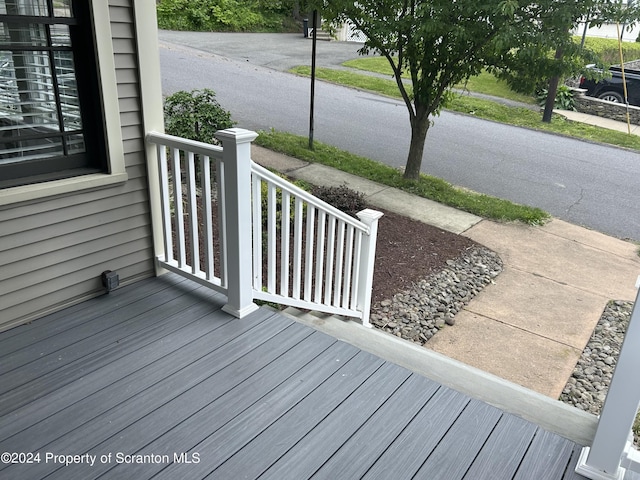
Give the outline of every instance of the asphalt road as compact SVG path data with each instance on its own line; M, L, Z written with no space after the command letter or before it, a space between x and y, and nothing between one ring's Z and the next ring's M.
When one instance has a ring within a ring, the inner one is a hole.
M640 155L630 151L496 123L449 112L443 112L428 133L422 167L423 171L476 191L539 207L562 219L618 237L640 240L640 222L638 194L640 187ZM309 121L309 80L283 72L291 66L310 63L311 43L300 35L264 34L232 34L181 32L160 32L163 93L207 87L214 89L221 104L230 111L240 127L256 130L273 128L307 136ZM398 101L318 81L316 88L315 115L315 139L394 166L403 166L407 156L410 134L406 107ZM351 43L318 42L318 65L336 65L347 59L356 57L359 45Z

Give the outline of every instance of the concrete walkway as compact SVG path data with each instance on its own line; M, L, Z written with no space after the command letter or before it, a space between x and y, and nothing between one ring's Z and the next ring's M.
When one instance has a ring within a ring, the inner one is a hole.
M254 146L253 157L256 162L296 178L323 185L346 185L362 193L371 205L397 212L469 238L497 252L504 261L504 271L457 316L455 326L444 329L433 337L427 345L430 349L553 398L558 398L608 301L613 300L635 300L635 281L640 273L640 259L636 245L555 219L541 227L491 221L382 185L324 166L305 162Z

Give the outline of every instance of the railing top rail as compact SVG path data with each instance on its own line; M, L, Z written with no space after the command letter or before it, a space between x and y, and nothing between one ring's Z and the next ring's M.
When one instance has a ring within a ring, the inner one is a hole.
M265 168L258 164L252 161L252 171L281 188L292 193L309 204L322 209L331 215L365 233L369 235L369 227L365 224L312 195L304 190L294 185Z
M147 141L154 144L159 144L188 151L221 160L222 156L223 148L219 146L197 141L187 139L166 134L157 132L149 132L146 137Z

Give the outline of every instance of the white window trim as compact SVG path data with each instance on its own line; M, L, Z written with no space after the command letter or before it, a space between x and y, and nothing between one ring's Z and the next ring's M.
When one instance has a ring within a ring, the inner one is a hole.
M53 196L69 194L86 190L106 187L125 182L128 177L126 172L120 118L114 56L108 2L101 0L89 0L91 5L100 89L102 96L102 104L104 117L107 152L107 161L109 172L85 175L21 186L0 189L0 206L41 199Z

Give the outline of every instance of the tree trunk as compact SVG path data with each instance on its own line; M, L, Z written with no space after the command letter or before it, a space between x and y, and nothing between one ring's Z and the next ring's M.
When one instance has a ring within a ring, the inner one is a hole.
M429 115L425 113L415 117L411 123L411 138L410 147L404 174L404 178L408 180L415 180L419 179L426 136L430 125Z
M558 76L555 76L550 79L547 92L548 92L543 115L542 121L546 123L551 123L552 113L554 108L558 85L560 80ZM557 48L555 54L555 59L560 60L563 54L563 48Z
M554 77L549 80L547 99L546 99L544 111L542 121L546 123L550 123L551 121L553 111L555 104L555 100L557 92L557 88L559 83L559 77Z

